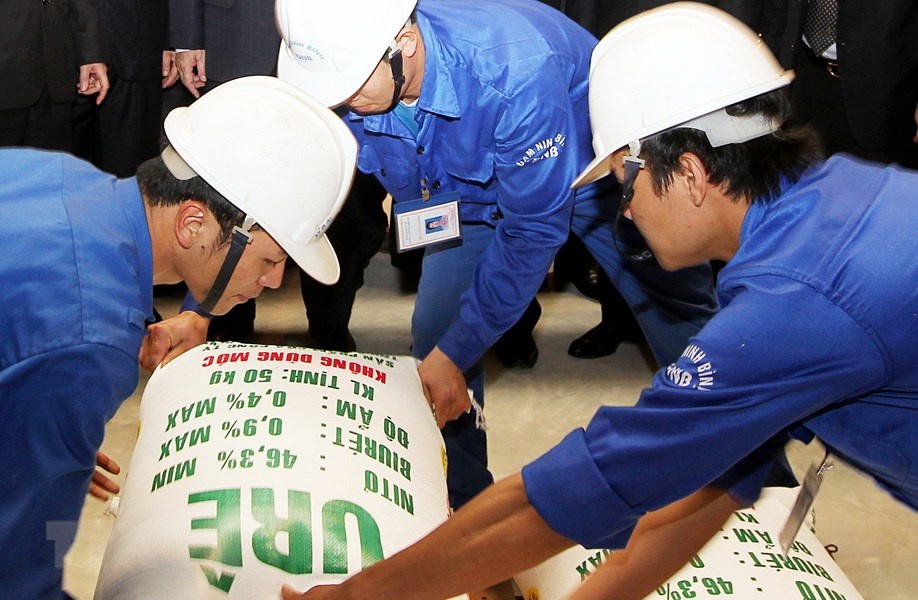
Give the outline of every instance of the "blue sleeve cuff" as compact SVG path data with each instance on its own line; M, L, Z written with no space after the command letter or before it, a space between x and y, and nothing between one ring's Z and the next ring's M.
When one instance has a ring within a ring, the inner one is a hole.
M188 292L185 297L180 308L180 312L191 311L196 313L208 319L213 319L214 315L201 309L199 305L190 292Z
M481 343L475 331L460 319L456 319L437 343L437 347L456 364L459 369L464 372L474 365L484 354L489 349Z
M642 515L626 504L611 487L596 465L588 448L584 430L578 429L571 433L559 444L522 470L522 474L529 501L544 520L557 532L587 548L621 548L625 546L638 520Z

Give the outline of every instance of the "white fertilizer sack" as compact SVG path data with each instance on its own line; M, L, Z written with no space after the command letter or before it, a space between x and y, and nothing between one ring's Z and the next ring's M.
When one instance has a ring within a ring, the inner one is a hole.
M278 598L283 582L300 589L339 581L415 542L446 519L449 511L445 478L445 448L418 379L414 359L405 357L328 353L304 348L208 343L188 352L154 373L144 393L140 411L141 428L128 473L114 529L105 554L95 596L99 600L125 599Z
M799 488L767 488L754 506L735 511L722 528L692 560L650 596L646 600L716 600L732 598L742 600L864 600L805 523L800 530L788 554L784 555L778 542L778 536L787 518ZM576 546L532 569L522 572L514 578L525 600L560 600L568 597L580 583L605 562L611 550L589 550Z

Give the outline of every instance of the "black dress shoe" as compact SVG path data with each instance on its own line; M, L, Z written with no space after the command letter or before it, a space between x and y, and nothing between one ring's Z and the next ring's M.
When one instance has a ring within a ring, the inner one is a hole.
M499 361L508 369L517 368L523 368L530 369L534 367L537 362L539 355L539 350L531 335L521 339L509 339L506 337L501 338L495 345L495 354Z
M533 337L533 331L541 315L541 307L537 299L533 298L519 319L494 345L495 354L500 362L507 368L533 368L538 360L539 352Z
M567 353L575 358L588 359L598 358L614 354L622 341L637 342L643 339L639 332L626 332L602 322L570 343Z

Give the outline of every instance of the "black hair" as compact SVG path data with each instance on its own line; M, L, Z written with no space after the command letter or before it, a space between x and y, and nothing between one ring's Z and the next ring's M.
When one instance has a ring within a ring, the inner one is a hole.
M745 142L712 147L704 131L682 127L668 130L642 141L640 157L645 159L656 193L662 193L672 184L674 175L682 170L678 159L686 151L698 156L709 172L710 182L716 185L725 184L727 194L735 199L743 198L749 203L774 199L780 192L782 181L795 182L806 169L823 158L822 146L817 133L809 127L783 129ZM784 121L789 117L790 107L784 90L775 90L727 107L727 113L734 116L762 115Z
M246 215L203 179L199 176L186 180L177 179L168 169L159 155L141 164L138 168L136 174L138 184L148 204L152 206L173 206L192 199L200 201L214 216L220 228L221 235L218 241L220 245L229 241L234 227L242 224Z

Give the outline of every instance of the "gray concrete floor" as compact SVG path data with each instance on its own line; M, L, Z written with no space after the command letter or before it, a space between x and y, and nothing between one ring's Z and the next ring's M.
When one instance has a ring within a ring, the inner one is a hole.
M540 294L544 314L535 332L541 358L533 370L506 370L492 357L487 357L487 412L492 470L497 477L511 474L558 442L571 429L585 425L599 405L632 405L652 375L645 350L633 345L623 345L615 355L595 360L577 360L565 354L568 343L599 321L598 305L574 292ZM829 473L815 504L817 535L822 543L837 545L836 561L867 600L911 600L918 597L918 515L881 492L870 480L842 464ZM409 354L409 328L414 296L398 292L397 277L385 254L376 257L367 272L367 283L357 297L351 329L361 351L374 353ZM84 508L78 537L66 560L65 588L79 600L91 598L114 518L103 514L103 503L89 497ZM304 343L306 323L296 272L288 270L282 289L266 291L258 300L257 331L263 343L300 345ZM127 400L108 426L103 450L127 467L136 437L139 400L145 381L144 375L136 393ZM818 457L816 449L799 445L790 448L791 460L799 474ZM175 312L179 299L159 299L156 304L166 316Z

